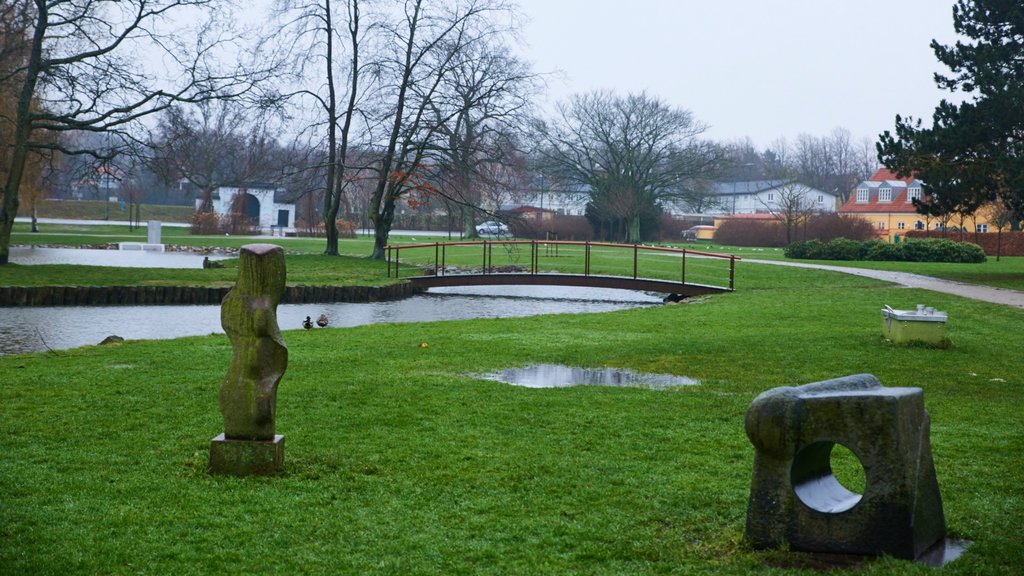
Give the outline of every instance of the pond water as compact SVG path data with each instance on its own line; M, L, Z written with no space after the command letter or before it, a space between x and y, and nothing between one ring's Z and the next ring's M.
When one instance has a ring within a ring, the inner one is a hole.
M10 249L10 261L19 264L69 264L99 266L162 268L202 268L204 255L184 252L162 252L135 250L119 250L62 248L16 247ZM210 255L210 260L221 259L227 257L220 255Z
M517 368L508 369L498 372L478 376L482 378L530 388L552 388L581 385L624 386L641 387L659 390L677 386L698 385L700 380L667 374L647 374L624 369L605 368L601 369L589 369L560 365L540 364Z
M282 330L301 329L303 319L307 316L315 319L321 314L327 314L330 328L394 322L424 322L455 319L517 317L558 313L593 313L660 304L660 297L638 292L602 289L530 286L503 286L499 287L435 288L430 293L398 301L353 304L345 303L291 304L278 306L278 321ZM221 333L219 305L200 306L48 307L0 308L0 355L69 348L98 343L111 334L128 339L159 339Z

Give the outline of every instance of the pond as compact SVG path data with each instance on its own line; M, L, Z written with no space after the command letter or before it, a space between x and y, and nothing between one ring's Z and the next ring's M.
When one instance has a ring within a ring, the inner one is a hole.
M12 263L32 265L41 264L70 264L96 266L108 266L140 268L202 268L204 255L186 252L162 252L135 250L56 248L13 246L10 250L10 259ZM211 260L227 258L228 256L209 254Z
M602 289L531 286L503 286L499 287L435 288L430 293L397 301L353 304L347 303L287 304L278 307L278 321L282 330L301 329L303 319L308 316L315 319L321 314L327 315L330 328L394 322L419 322L479 318L522 317L542 314L569 313L577 314L603 312L660 304L660 297L638 292ZM111 334L128 339L162 339L224 332L220 325L219 306L201 306L51 307L0 308L0 355L62 349L98 343Z

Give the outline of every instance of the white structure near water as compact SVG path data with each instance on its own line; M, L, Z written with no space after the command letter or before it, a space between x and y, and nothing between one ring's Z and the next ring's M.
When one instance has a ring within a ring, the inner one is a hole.
M286 201L284 189L262 184L250 184L233 186L221 186L212 195L213 210L222 217L227 215L232 209L237 198L242 197L238 202L243 214L257 222L261 230L281 233L294 231L296 209L294 203ZM197 198L196 209L198 210L202 201Z

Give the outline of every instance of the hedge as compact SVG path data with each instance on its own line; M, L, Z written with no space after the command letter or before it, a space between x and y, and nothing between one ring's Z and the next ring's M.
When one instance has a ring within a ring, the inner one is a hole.
M898 244L889 244L880 240L860 241L843 238L837 238L827 242L816 240L792 243L785 250L785 254L789 259L846 260L901 261L928 262L978 263L986 261L985 253L977 244L940 239L908 239Z

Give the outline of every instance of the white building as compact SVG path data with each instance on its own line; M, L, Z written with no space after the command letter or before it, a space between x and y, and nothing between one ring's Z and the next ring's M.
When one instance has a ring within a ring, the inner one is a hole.
M826 213L837 211L838 196L796 182L781 180L718 182L713 186L718 199L706 213L716 215L737 214L774 213L784 210L784 206L797 195L801 200L802 210Z
M212 195L213 210L222 217L230 212L235 202L240 202L242 213L258 222L261 230L272 232L294 232L296 210L294 202L288 201L285 190L264 184L240 184L242 185L221 186ZM196 199L196 208L199 209L202 200ZM242 200L236 200L240 195Z

